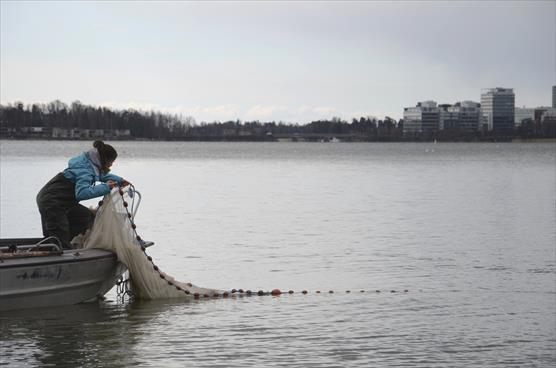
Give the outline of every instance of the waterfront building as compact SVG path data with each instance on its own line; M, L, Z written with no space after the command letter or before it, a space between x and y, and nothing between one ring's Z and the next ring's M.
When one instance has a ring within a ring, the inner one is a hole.
M542 113L541 118L541 128L543 135L547 137L556 138L556 108L548 108Z
M433 101L426 101L418 103L415 107L410 107L404 108L404 125L403 132L405 136L423 133L428 134L438 131L449 131L469 133L474 133L479 129L481 118L481 106L478 102L468 101L458 102L453 105L449 104L442 104L438 105Z
M516 107L515 109L514 118L514 122L516 127L520 126L524 120L530 119L530 120L534 121L535 119L535 108L528 108L524 107L520 108L521 107Z
M430 134L439 130L440 109L435 101L423 101L425 102L420 102L414 107L410 107L404 108L404 118L403 133L405 136L419 134Z
M459 114L459 108L454 105L448 104L439 104L439 130L459 131L460 127Z
M422 133L431 133L435 132L439 130L439 120L440 110L435 101L426 101L421 103L420 104L422 115Z
M457 107L459 104L459 108L460 130L467 133L473 133L478 131L480 127L481 117L481 104L477 102L471 101L464 101L460 103L455 103Z
M479 103L471 101L464 101L462 102L458 102L453 105L449 104L442 104L438 105L438 130L445 131L449 131L467 133L475 133L479 128L481 117L481 111ZM435 117L433 115L429 115L430 120ZM410 108L413 109L417 109L420 105L416 108Z
M421 131L421 109L417 107L408 107L404 109L403 126L403 132L404 136L411 135L419 134Z
M556 108L547 108L541 113L541 117L540 119L542 124L546 125L547 124L551 124L555 125L556 123Z
M513 129L515 122L515 96L512 88L487 88L481 96L482 121L487 127L487 129L497 132L508 132Z

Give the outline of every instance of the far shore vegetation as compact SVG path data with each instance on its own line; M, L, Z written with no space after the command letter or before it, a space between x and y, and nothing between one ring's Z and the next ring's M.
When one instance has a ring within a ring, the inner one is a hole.
M116 109L87 105L75 100L69 105L58 100L45 104L27 104L19 103L0 105L0 139L98 139L131 140L206 141L332 141L365 142L424 141L499 141L556 139L556 124L541 124L529 119L511 131L502 134L490 131L480 131L472 133L461 132L457 129L441 130L408 136L403 135L403 119L397 120L387 117L380 119L369 117L353 118L351 122L335 117L324 120L316 120L306 124L280 122L242 121L237 120L196 123L192 117L153 111L139 111L131 109Z

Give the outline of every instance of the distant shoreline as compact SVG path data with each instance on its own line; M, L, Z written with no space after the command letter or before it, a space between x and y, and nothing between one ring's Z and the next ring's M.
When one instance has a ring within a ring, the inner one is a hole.
M456 140L437 140L420 139L412 140L408 139L392 140L340 140L336 141L324 140L299 140L294 137L290 138L272 139L251 139L234 139L219 137L213 137L202 139L197 138L193 139L158 139L136 138L113 138L109 137L97 138L55 138L33 137L0 137L0 141L57 141L61 142L80 141L92 141L96 139L102 139L107 141L136 142L212 142L216 143L220 142L225 143L262 143L266 142L277 143L556 143L556 138L533 138L529 139L515 138L510 139L504 138L485 137L484 139Z

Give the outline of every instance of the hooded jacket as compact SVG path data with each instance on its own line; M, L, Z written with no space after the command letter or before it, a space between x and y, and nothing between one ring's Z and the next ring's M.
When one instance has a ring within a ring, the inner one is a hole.
M64 177L75 185L75 196L77 201L85 200L106 195L110 192L110 188L106 183L109 179L117 182L120 186L122 183L122 178L116 175L110 174L101 174L98 165L94 164L95 160L98 164L98 157L94 157L95 149L84 153L78 156L71 158L68 163L68 167L63 172ZM99 181L103 183L96 185L94 184Z

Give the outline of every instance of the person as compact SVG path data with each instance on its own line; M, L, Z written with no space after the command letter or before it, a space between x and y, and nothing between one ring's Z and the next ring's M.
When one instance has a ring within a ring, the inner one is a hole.
M112 146L100 141L94 141L92 149L70 159L66 169L52 178L39 192L36 199L41 218L43 234L46 237L54 236L58 238L63 248L68 249L72 248L70 241L78 234L82 234L92 225L94 218L94 213L78 202L84 200L106 195L116 186L124 187L130 184L127 180L110 173L110 169L117 156L117 152Z

